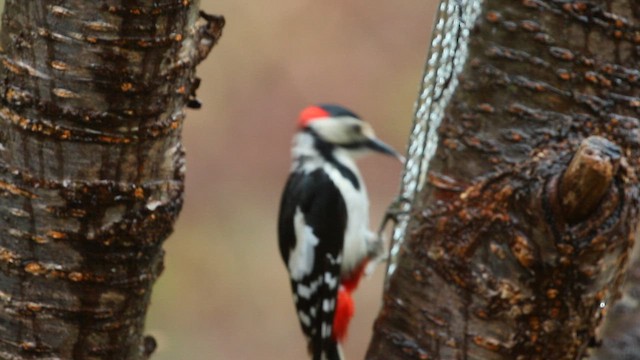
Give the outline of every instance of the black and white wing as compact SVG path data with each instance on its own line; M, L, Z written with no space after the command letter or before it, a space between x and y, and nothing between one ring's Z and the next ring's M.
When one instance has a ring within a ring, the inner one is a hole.
M345 202L338 189L324 171L319 169L308 173L296 172L291 174L286 186L281 203L279 222L279 246L282 257L290 273L292 290L299 320L303 331L309 340L309 346L315 360L323 356L328 359L339 359L338 346L332 336L332 330L340 272L344 235L347 222L347 212Z

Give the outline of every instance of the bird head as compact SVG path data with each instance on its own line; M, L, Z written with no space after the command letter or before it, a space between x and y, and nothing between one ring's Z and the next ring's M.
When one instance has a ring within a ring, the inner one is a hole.
M372 127L353 112L341 106L332 104L320 104L305 108L300 114L298 120L299 130L309 132L316 136L319 140L345 150L353 156L373 152L377 152L395 157L402 162L404 162L404 157L391 147L377 138Z

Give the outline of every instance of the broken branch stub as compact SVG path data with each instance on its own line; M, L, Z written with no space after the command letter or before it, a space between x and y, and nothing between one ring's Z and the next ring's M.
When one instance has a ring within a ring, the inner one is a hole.
M451 199L447 201L437 201L413 215L419 224L411 233L411 242L405 244L402 261L395 273L384 299L385 305L377 321L368 359L398 359L421 358L447 359L465 356L469 359L575 359L585 352L606 309L617 298L628 252L634 240L628 236L635 225L635 202L632 197L634 176L624 161L620 161L619 171L612 172L611 187L599 202L600 209L579 224L566 226L557 220L560 209L554 185L563 172L569 152L544 151L511 171L492 175L454 195L450 188L435 188L432 181L430 185L432 199ZM442 178L442 174L431 169L431 179Z
M621 151L619 147L603 137L592 136L583 140L560 181L560 198L563 215L570 224L584 219L594 212L604 196L609 190L612 181L620 163Z

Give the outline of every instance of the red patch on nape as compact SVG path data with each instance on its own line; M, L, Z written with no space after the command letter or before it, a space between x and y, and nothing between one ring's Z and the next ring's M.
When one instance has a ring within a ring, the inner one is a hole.
M325 110L318 106L309 106L301 111L298 118L298 125L300 128L304 128L311 122L319 118L325 118L331 115Z
M341 285L338 291L337 302L335 310L332 335L333 339L341 343L346 337L349 324L354 314L355 310L354 302L349 291Z

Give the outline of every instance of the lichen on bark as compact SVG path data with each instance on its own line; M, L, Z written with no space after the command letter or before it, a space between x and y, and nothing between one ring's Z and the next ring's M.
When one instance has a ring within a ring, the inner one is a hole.
M153 339L143 336L144 320L153 284L163 267L162 241L168 236L181 207L184 175L184 152L180 141L186 105L193 98L196 85L195 66L204 59L219 37L225 20L200 13L198 1L154 0L125 1L29 0L6 0L0 36L0 92L2 104L0 112L0 357L4 359L145 359L154 348Z

